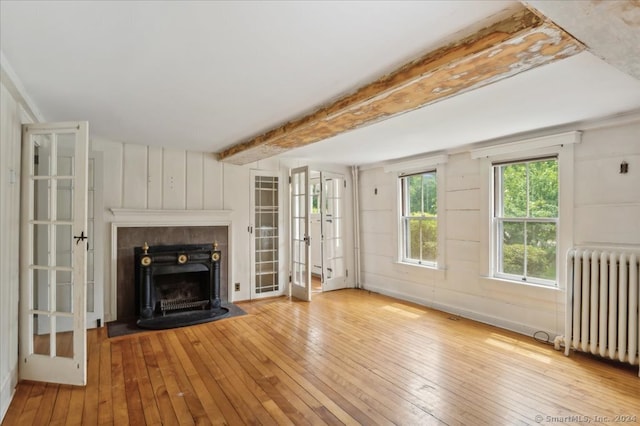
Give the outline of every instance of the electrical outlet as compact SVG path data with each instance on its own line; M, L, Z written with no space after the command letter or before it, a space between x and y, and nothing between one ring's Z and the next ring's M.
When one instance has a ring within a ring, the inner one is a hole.
M236 283L235 284L235 288L234 286L235 291L239 291L240 289L240 283L238 282Z

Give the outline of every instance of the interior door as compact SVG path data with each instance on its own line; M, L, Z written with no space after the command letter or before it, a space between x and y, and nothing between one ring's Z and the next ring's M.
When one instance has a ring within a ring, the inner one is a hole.
M310 256L310 221L309 208L310 204L309 189L309 168L305 166L291 170L291 277L290 296L307 301L311 301L311 279Z
M252 182L251 193L251 210L253 214L252 220L249 230L251 234L251 299L278 296L283 294L282 287L280 283L280 192L280 181L278 172L252 170L251 175Z
M342 175L322 172L322 228L323 242L322 246L323 291L327 291L341 289L346 287L346 273L344 227L344 206L345 180Z
M20 325L20 379L79 385L86 385L86 297L87 209L88 126L86 122L24 125L23 132L21 254Z

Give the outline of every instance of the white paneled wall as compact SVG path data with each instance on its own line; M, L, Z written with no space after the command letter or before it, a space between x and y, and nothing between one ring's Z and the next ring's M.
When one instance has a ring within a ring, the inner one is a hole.
M111 254L109 248L112 217L109 209L170 210L233 210L233 227L230 231L233 241L232 246L234 262L230 267L230 279L241 284L241 291L229 293L233 300L249 299L249 239L247 227L250 222L249 211L249 178L251 166L236 166L223 164L217 161L212 153L193 152L110 141L96 138L91 143L91 152L102 152L104 176L102 176L104 207L103 212L96 212L96 222L102 226L106 239L98 246L103 248L104 271L96 271L102 278L101 283L104 287L105 307L105 321L113 320L116 310L115 301L111 296ZM264 164L274 167L279 167L278 161Z
M91 151L103 153L105 167L104 190L105 209L114 208L160 210L158 209L181 210L222 210L223 201L223 165L217 161L213 153L193 152L117 142L96 138L91 141Z
M153 169L161 168L162 172L162 209L186 209L186 201L187 187L193 184L190 181L187 185L186 164L186 151L182 150L168 149L163 149L162 164L150 164L148 168ZM201 187L202 174L199 177L200 182L195 182ZM130 200L124 199L125 209Z
M481 208L490 204L483 197L481 189L481 161L472 159L467 151L450 155L445 168L446 195L444 205L439 206L444 211L446 227L446 264L442 271L399 264L396 257L397 220L394 206L397 202L396 177L393 173L385 173L381 167L362 171L360 175L361 260L364 287L370 289L528 334L537 329L559 334L563 333L564 292L560 290L537 287L483 278L480 271L486 270L481 263L488 257L483 253ZM571 223L560 224L573 228L573 241L578 244L627 245L640 246L640 121L635 123L584 131L581 144L575 145L574 168L574 212ZM622 161L629 163L629 174L619 174L619 168Z
M0 420L4 417L18 380L18 305L19 283L19 240L20 218L19 214L20 198L20 157L21 123L28 121L19 103L4 84L0 85L0 248L0 411Z
M640 245L640 123L584 132L582 143L575 147L575 241L579 244L621 244ZM620 174L620 165L625 160L630 166L627 174Z
M147 189L146 208L151 209L162 209L163 205L163 170L162 166L164 150L162 148L152 147L147 147L147 156L146 160L147 176Z
M147 147L139 145L127 144L123 146L122 152L123 176L122 180L123 192L123 204L134 209L142 209L147 208L147 178L148 168Z

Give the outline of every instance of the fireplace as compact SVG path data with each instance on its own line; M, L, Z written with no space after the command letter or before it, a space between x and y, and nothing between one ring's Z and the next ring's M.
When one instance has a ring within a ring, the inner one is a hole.
M199 244L167 245L149 246L146 242L143 246L135 248L136 304L137 323L140 327L154 329L172 328L200 323L214 320L226 315L229 311L221 306L220 287L221 251L217 248L217 243L205 245Z
M110 295L112 302L112 315L109 321L116 320L120 322L135 323L139 318L139 305L136 296L137 291L135 250L146 242L151 247L178 245L207 245L210 250L212 242L218 242L218 249L221 253L220 270L220 298L223 305L229 301L229 284L230 280L229 269L231 252L229 242L229 225L217 225L201 224L190 216L186 216L196 224L182 225L178 223L171 225L165 223L166 218L162 214L163 223L142 224L129 220L117 224L112 235L112 256L115 270L112 276L113 280ZM152 215L145 219L149 222L156 217Z

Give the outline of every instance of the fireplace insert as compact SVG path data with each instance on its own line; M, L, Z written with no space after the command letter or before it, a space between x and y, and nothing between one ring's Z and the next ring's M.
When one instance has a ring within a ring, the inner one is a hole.
M228 313L228 309L221 307L220 290L220 271L221 253L217 248L217 244L202 244L151 246L146 243L141 247L135 247L136 303L137 325L143 328L158 329L171 328L201 323L218 319Z

